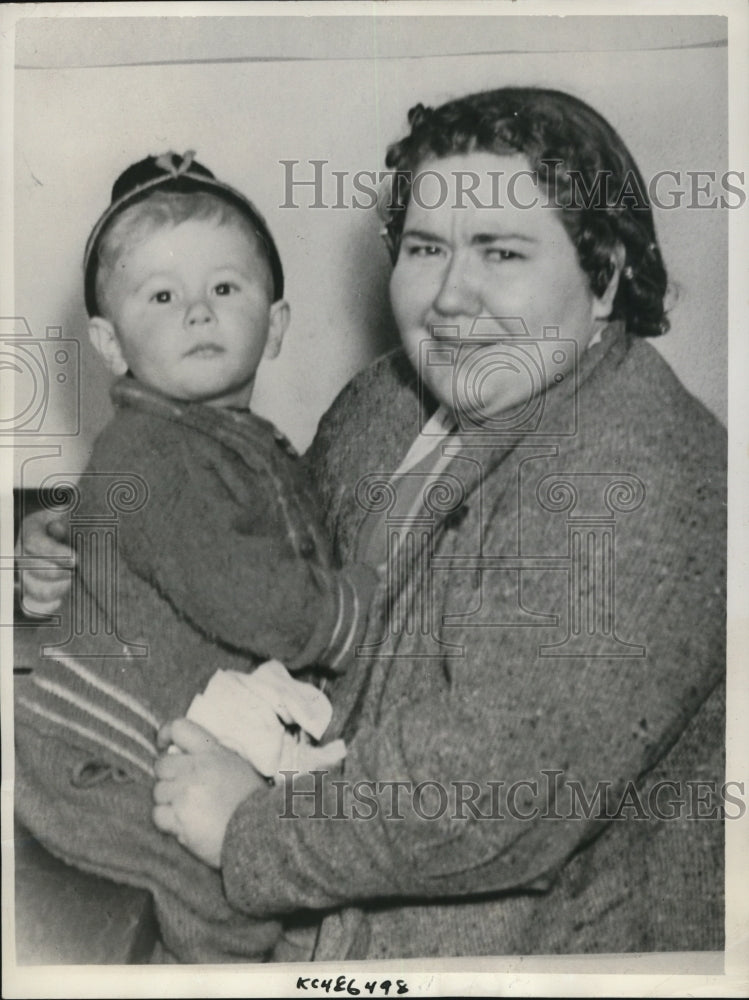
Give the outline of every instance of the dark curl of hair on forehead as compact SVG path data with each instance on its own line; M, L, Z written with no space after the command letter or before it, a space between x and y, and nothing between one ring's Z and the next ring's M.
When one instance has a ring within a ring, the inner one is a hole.
M392 257L397 258L413 177L428 161L477 152L525 156L550 204L558 211L594 295L602 296L615 272L615 258L624 251L624 261L610 319L624 319L631 334L653 337L669 330L663 301L667 290L667 275L656 237L652 213L642 177L627 147L606 120L584 102L563 92L536 88L502 88L453 100L433 110L418 104L409 111L410 134L389 147L385 164L395 173L389 203L381 207Z

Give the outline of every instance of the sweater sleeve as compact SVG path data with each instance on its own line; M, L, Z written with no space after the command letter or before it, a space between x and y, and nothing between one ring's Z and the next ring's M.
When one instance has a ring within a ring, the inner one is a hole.
M137 473L146 484L147 500L141 508L119 516L118 549L131 570L156 588L176 611L210 639L253 656L278 658L292 669L315 663L340 670L347 666L363 633L376 575L366 567L355 566L343 571L330 570L318 556L319 530L313 524L295 546L268 514L268 491L251 470L207 459L189 443L178 425L135 416L99 439L91 468L115 468Z
M623 638L643 645L644 656L616 658L599 651L584 657L540 657L538 629L491 627L448 629L444 638L465 645L465 658L433 663L434 694L417 700L393 699L381 717L359 725L341 772L298 776L284 788L261 793L240 805L229 824L223 847L223 882L232 905L254 915L330 907L390 897L425 899L547 887L571 855L612 822L642 818L633 792L639 780L667 754L724 674L724 511L718 455L714 474L705 469L688 484L676 479L638 513L637 530L620 531L616 550L617 626ZM534 573L536 594L562 590L556 571ZM487 580L483 601L497 608L502 595ZM439 682L446 670L451 681Z

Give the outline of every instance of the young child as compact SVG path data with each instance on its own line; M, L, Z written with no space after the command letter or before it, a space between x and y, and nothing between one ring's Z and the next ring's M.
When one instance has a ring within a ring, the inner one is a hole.
M316 747L297 736L301 729L320 739L330 718L330 706L318 688L293 680L277 661L249 670L271 657L295 671L311 664L337 671L346 668L362 635L376 574L364 566L334 570L313 499L291 446L271 424L248 411L260 359L278 355L289 318L281 262L271 232L251 202L191 158L170 153L133 164L115 182L111 203L90 234L85 253L85 292L91 342L117 380L111 392L116 415L96 441L91 460L78 485L77 521L109 515L113 489L129 490L131 510L119 511L114 563L96 564L79 554L73 601L97 607L103 628L76 637L74 651L50 637L16 696L18 775L17 812L34 835L69 862L153 890L169 947L184 960L208 960L194 922L173 918L176 909L203 916L206 873L186 873L193 860L149 824L158 728L168 719L182 715L216 674L190 715L270 777L280 768L331 763L342 756L342 746ZM214 907L209 922L235 927L237 918L226 912L218 883L206 896ZM246 959L254 950L246 927L227 948ZM254 954L263 954L273 935L262 925ZM116 656L101 641L113 634L123 641ZM225 944L212 929L219 953Z

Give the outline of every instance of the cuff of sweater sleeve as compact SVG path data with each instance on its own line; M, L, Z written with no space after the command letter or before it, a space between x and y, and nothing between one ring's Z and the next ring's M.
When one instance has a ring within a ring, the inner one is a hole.
M291 772L287 780L274 788L255 792L241 803L229 821L222 844L221 869L226 899L235 910L256 918L278 916L302 909L320 909L335 905L338 901L331 893L331 880L325 877L326 866L312 864L296 827L314 814L316 827L325 814L320 779L324 770L310 773Z
M370 604L379 579L375 569L359 564L344 570L334 571L319 569L315 570L319 588L324 594L312 633L302 649L293 657L280 657L291 672L310 665L324 666L341 673L354 657L357 644L361 642L366 628Z
M337 610L335 626L328 645L319 658L319 663L338 673L344 673L354 660L357 647L363 639L367 624L370 605L379 580L376 570L363 564L357 564L338 575L337 586Z

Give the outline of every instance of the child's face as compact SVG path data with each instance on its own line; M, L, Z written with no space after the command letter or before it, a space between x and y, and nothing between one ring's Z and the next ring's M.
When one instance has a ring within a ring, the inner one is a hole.
M268 264L256 242L240 226L208 220L188 220L173 227L159 229L119 256L103 290L108 318L93 318L90 327L92 340L115 375L129 370L143 383L172 398L203 402L216 406L248 406L257 368L263 356L273 357L278 353L288 320L288 307L284 301L272 302Z

